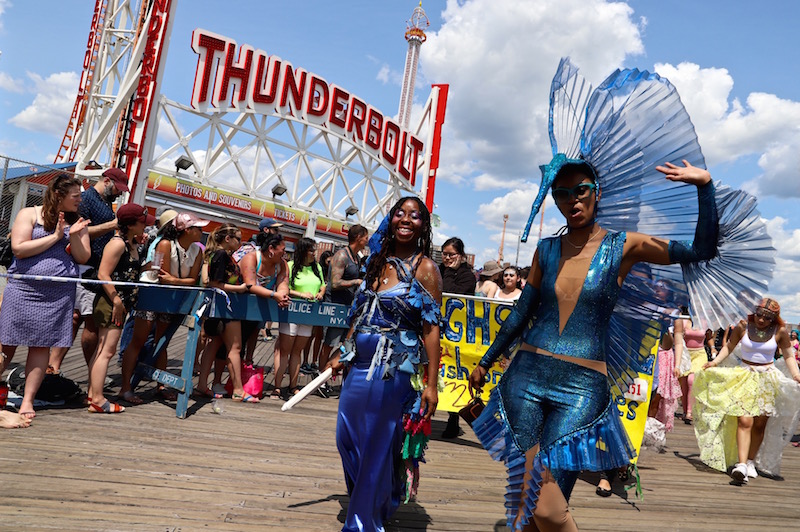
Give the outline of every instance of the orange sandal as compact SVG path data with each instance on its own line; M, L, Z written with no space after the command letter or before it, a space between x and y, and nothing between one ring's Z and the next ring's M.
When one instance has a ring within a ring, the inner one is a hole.
M109 402L111 401L106 401L103 405L99 405L93 402L88 406L88 412L93 413L105 413L107 414L120 413L125 411L125 408L115 403Z

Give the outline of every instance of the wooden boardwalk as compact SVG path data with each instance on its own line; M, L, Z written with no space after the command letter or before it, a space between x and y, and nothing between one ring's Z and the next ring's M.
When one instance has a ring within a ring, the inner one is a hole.
M288 413L280 412L280 401L266 399L258 405L223 403L224 413L214 414L208 402L191 402L188 419L176 419L173 405L154 400L118 415L89 414L83 407L40 409L32 429L0 431L0 530L56 529L61 530L294 530L339 531L348 500L335 442L336 399L310 398ZM691 428L678 421L666 454L645 451L639 461L644 491L643 502L615 484L615 495L604 500L594 494L595 475L589 474L579 480L570 502L574 517L582 530L800 530L800 449L789 446L785 451L782 472L787 480L755 479L745 487L731 486L729 477L708 469L697 460L698 449ZM446 417L440 414L434 422L434 439L430 443L417 503L402 506L390 524L389 530L487 531L504 529L504 468L490 459L471 432L454 441L438 440ZM86 369L78 347L72 348L64 364L64 373L86 388ZM256 359L271 367L272 342L259 344ZM178 332L169 353L178 357L183 350L186 334ZM25 363L22 349L11 366ZM113 362L109 373L118 379L119 367ZM152 397L153 386L149 383L145 397ZM177 373L180 361L171 359Z

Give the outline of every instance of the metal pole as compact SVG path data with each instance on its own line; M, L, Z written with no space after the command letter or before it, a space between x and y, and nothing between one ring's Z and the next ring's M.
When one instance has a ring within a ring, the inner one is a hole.
M516 257L515 264L518 268L519 266L519 257L521 238L521 231L519 231L518 234L517 244L516 251Z

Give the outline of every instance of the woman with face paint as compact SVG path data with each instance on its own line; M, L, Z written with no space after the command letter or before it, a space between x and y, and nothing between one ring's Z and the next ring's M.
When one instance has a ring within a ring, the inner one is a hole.
M796 429L800 404L800 371L793 355L788 333L780 316L780 305L774 299L764 298L747 317L736 325L727 344L713 360L705 364L695 379L695 429L700 449L700 458L706 464L721 471L729 470L734 481L741 485L758 476L757 468L772 475L779 473L782 450ZM742 363L737 367L718 367L739 344ZM776 349L780 350L791 380L775 367L774 356Z
M442 282L438 266L430 259L431 243L430 214L423 202L415 197L405 197L396 202L369 243L371 253L365 279L354 300L351 325L341 357L336 357L328 364L337 372L345 363L349 366L339 401L336 440L341 457L350 499L343 531L382 531L384 522L392 515L402 501L414 500L419 482L419 467L430 433L430 419L438 404L439 328Z

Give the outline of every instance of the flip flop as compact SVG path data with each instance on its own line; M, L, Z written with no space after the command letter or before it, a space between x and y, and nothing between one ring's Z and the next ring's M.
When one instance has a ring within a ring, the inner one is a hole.
M232 399L234 402L253 403L259 403L260 401L259 399L245 392L244 394L235 394L237 393L232 394Z
M125 411L125 408L117 404L107 400L104 404L100 405L93 403L89 404L88 411L91 413L101 413L110 414L121 413Z
M214 393L210 390L206 389L206 390L195 389L192 393L192 396L196 398L215 398L215 397Z

